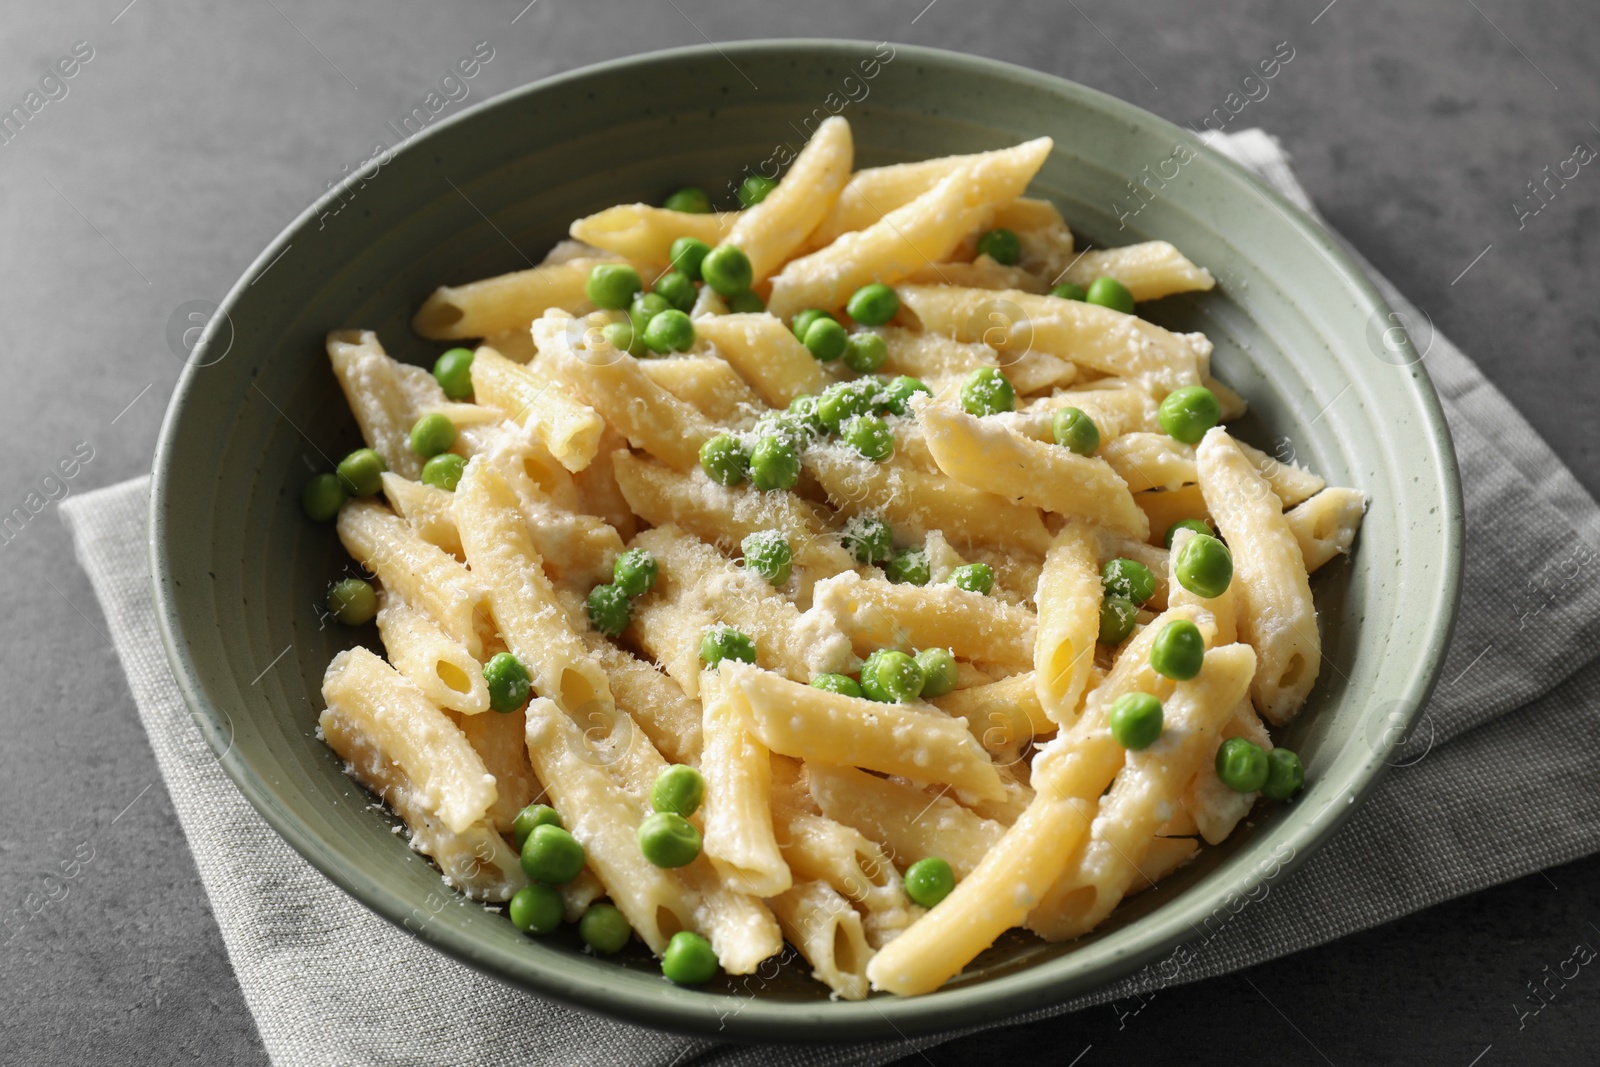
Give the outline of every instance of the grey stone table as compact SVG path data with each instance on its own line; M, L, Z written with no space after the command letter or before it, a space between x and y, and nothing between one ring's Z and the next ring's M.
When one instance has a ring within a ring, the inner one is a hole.
M1539 201L1527 187L1587 143L1600 148L1600 11L1591 0L1342 0L1117 3L953 0L760 5L718 0L496 0L492 3L137 0L8 1L0 19L0 109L8 111L54 71L25 126L0 138L0 319L10 447L0 475L0 514L24 502L62 457L93 451L64 489L76 493L145 472L179 365L167 345L168 319L184 301L217 298L286 222L345 171L477 41L490 40L496 55L472 84L473 100L582 64L660 47L760 36L830 35L924 43L994 56L1082 81L1189 125L1200 122L1282 41L1297 57L1236 121L1280 134L1329 219L1478 360L1592 490L1598 490L1600 177L1592 165ZM61 859L93 853L69 891L18 930L0 930L0 1063L262 1063L261 1049L91 595L52 504L0 547L5 702L0 703L0 914L20 906ZM1163 993L1126 1020L1105 1009L922 1051L907 1048L908 1065L989 1054L1062 1064L1123 1062L1500 1064L1596 1062L1600 974L1585 970L1521 1028L1513 1005L1581 940L1600 946L1600 857L1591 857L1251 971Z

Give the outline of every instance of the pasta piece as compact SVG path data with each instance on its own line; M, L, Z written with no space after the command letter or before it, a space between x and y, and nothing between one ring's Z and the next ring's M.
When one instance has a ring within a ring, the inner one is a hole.
M655 589L637 602L631 634L692 697L698 693L699 645L706 628L713 624L726 624L742 631L756 643L758 664L799 680L843 669L851 663L849 643L845 635L820 632L816 626L803 626L800 612L787 600L773 596L764 579L729 562L712 547L669 525L641 533L632 544L654 555L659 568Z
M1060 530L1046 555L1038 591L1038 628L1033 654L1035 689L1038 704L1050 721L1066 727L1076 718L1080 701L1088 681L1099 631L1103 589L1096 560L1097 547L1093 531L1081 523L1070 521Z
M533 772L525 741L526 721L524 713L519 709L507 714L453 716L455 722L484 763L486 769L496 782L497 797L485 816L495 830L504 835L513 834L515 816L544 791Z
M1196 832L1202 835L1209 844L1217 844L1226 839L1235 827L1252 809L1259 793L1241 793L1224 784L1215 771L1214 763L1216 752L1223 742L1232 737L1245 737L1269 753L1274 746L1267 731L1247 695L1239 703L1212 743L1209 756L1201 761L1201 765L1183 795L1183 806L1193 820Z
M743 313L713 317L696 323L697 337L708 342L770 406L785 407L798 396L818 393L835 379L779 319L765 313Z
M846 1000L864 1000L868 993L866 966L873 953L863 933L861 918L845 899L824 883L814 881L801 883L769 901L785 936L813 966L812 976Z
M1209 342L1201 335L1176 335L1144 320L1098 305L1011 290L997 292L941 286L898 285L897 290L904 310L915 316L925 330L965 341L982 340L995 349L1039 349L1108 375L1143 379L1162 394L1181 387L1200 384L1200 358L1196 345L1209 354ZM1001 308L1002 320L996 324L990 315Z
M923 427L930 451L942 470L958 483L1054 512L1085 518L1124 536L1142 540L1149 536L1148 521L1135 504L1127 486L1108 464L1096 457L1082 456L1060 446L1045 444L959 410L956 406L922 398L912 400L912 410Z
M561 334L560 322L546 318L535 327L535 339L541 354L538 362L602 416L603 420L634 444L681 471L697 467L699 447L712 435L712 426L693 407L669 393L642 370L639 362L602 341L577 347Z
M899 539L917 541L936 529L952 541L960 546L984 545L1042 556L1051 539L1035 506L1016 503L945 477L864 460L845 450L812 448L803 456L803 467L814 476L837 508L846 515L877 515L894 527Z
M1162 735L1148 748L1127 753L1126 765L1100 803L1092 831L1062 878L1055 884L1029 917L1028 928L1048 940L1059 941L1082 935L1100 923L1121 900L1139 876L1139 863L1158 829L1175 807L1186 785L1215 750L1221 728L1247 690L1255 670L1255 653L1247 646L1235 644L1208 651L1200 673L1192 680L1178 683L1165 703Z
M936 698L931 702L954 718L965 719L969 729L1000 766L1012 766L1020 761L1023 749L1034 737L1054 732L1058 725L1047 717L1039 702L1035 672L1027 671L1010 677L959 688L946 696Z
M420 372L428 381L420 384L405 373L407 369L387 356L373 331L342 330L328 333L326 347L334 373L367 444L382 456L388 469L413 480L420 476L423 460L409 446L409 433L421 404L445 402L443 392L426 372ZM431 383L432 393L425 387Z
M1195 484L1168 491L1147 491L1134 494L1135 502L1146 515L1150 523L1152 542L1163 542L1166 532L1175 522L1192 519L1210 523L1211 517L1199 487Z
M486 457L513 492L529 540L551 582L586 593L593 585L610 580L615 558L623 551L623 541L615 529L601 518L557 505L528 471L539 470L544 448L535 444L533 454L513 442ZM569 492L576 502L576 486L572 485Z
M1363 518L1366 502L1358 490L1336 487L1322 490L1285 513L1285 520L1300 549L1307 572L1314 572L1337 555L1349 552Z
M639 263L664 264L669 261L671 244L680 237L692 237L712 246L722 243L738 217L738 213L693 214L638 203L615 206L573 222L568 230L574 238L623 258Z
M1303 555L1274 494L1222 427L1210 429L1196 450L1201 489L1208 507L1232 553L1238 630L1241 639L1256 649L1258 672L1250 690L1255 704L1273 725L1285 725L1301 707L1321 668L1321 644Z
M528 883L517 854L485 818L474 821L458 832L447 827L425 795L402 766L391 758L369 730L342 707L331 705L320 715L319 724L323 739L346 764L347 773L390 806L410 830L410 847L438 863L445 882L480 901L505 901Z
M1071 283L1086 288L1099 276L1110 276L1128 288L1135 301L1142 302L1184 292L1212 290L1216 282L1209 272L1193 263L1167 241L1151 241L1117 248L1083 251L1052 284Z
M995 350L980 342L961 342L940 334L918 332L890 325L881 331L887 350L883 373L912 376L930 383L967 374L982 367L998 367L998 358Z
M1200 846L1194 840L1182 837L1158 837L1152 839L1144 848L1143 854L1137 865L1137 872L1125 895L1132 896L1149 888L1154 888L1159 882L1191 860L1198 852Z
M600 416L591 408L574 400L564 389L541 377L528 367L511 361L485 344L475 350L471 371L474 393L479 403L495 408L507 419L533 430L546 448L569 471L580 471L592 461L598 449L604 426Z
M805 307L841 308L856 289L875 280L891 285L925 263L943 260L969 233L985 228L996 206L1019 195L1048 156L1052 143L1049 138L1040 138L976 160L956 169L918 198L890 212L862 231L844 234L827 247L787 264L774 278L768 306L771 313L786 320Z
M1296 465L1282 462L1264 452L1236 439L1234 443L1271 487L1285 508L1292 507L1322 491L1326 484L1324 480L1312 472Z
M673 933L694 927L695 902L691 893L674 874L648 862L639 850L636 833L644 815L641 805L594 758L577 724L548 700L538 696L528 704L526 741L530 758L553 806L560 812L565 827L584 847L586 860L636 934L659 956Z
M359 734L367 744L397 766L415 792L422 810L437 818L448 831L459 835L484 818L497 796L494 780L457 726L386 662L360 646L335 655L324 676L322 694L326 707L322 718L337 718L343 721L346 735Z
M701 708L668 677L655 667L597 635L593 635L590 648L606 674L617 706L628 711L656 749L674 763L698 765L702 746Z
M1220 417L1223 422L1230 422L1243 417L1248 412L1248 404L1240 394L1217 380L1206 375L1202 384L1212 392L1218 399L1221 411Z
M535 692L555 702L564 712L579 717L592 707L608 714L615 708L607 678L569 622L518 511L515 497L500 473L480 459L471 460L456 490L458 519L471 571L485 584L496 623L507 646L527 668Z
M1138 380L1104 378L1034 400L1015 413L1006 413L993 417L1024 435L1042 441L1053 442L1052 417L1058 408L1072 406L1084 411L1095 424L1104 442L1128 433L1159 431L1158 404L1146 385Z
M943 284L975 289L1000 290L1012 289L1038 294L1046 294L1050 289L1044 280L1020 267L1002 265L984 254L972 262L930 263L907 275L904 281L909 284Z
M802 244L832 207L850 175L853 159L853 146L849 122L835 115L824 120L792 163L787 173L762 201L739 213L726 241L744 251L750 262L754 279L758 284L781 266Z
M775 802L773 810L775 829L784 858L797 882L821 881L853 903L864 917L863 926L868 944L877 947L898 935L922 912L905 894L903 883L891 859L878 844L857 830L827 817L784 808Z
M699 687L703 706L703 748L700 767L706 782L703 810L704 852L715 869L734 887L753 896L771 897L791 889L793 877L776 840L772 819L770 753L753 733L714 668L703 671Z
M748 425L764 407L761 399L728 363L720 358L705 356L681 356L676 358L642 360L639 365L652 380L678 399L690 405L711 423L727 426Z
M489 696L480 665L464 646L448 637L426 614L411 607L397 594L385 590L381 595L376 622L389 660L431 703L472 717L489 709Z
M1020 250L1018 266L1053 285L1074 256L1074 235L1057 207L1051 201L1025 197L1020 197L997 209L992 225L1009 229L1018 235Z
M684 474L656 461L623 452L613 456L618 485L632 511L654 526L676 525L729 554L749 534L772 530L780 531L791 544L797 594L808 600L810 586L817 580L855 567L855 560L836 538L827 534L815 508L794 494L761 492L750 486L724 487L712 482L700 469Z
M493 349L512 362L524 365L531 363L538 353L533 343L529 328L525 326L514 330L488 335L481 341L482 345Z
M746 664L724 661L720 666L728 695L737 701L754 734L774 752L809 761L845 763L923 781L947 783L978 798L1000 799L1005 794L999 774L985 752L962 724L940 714L905 705L885 704L828 692Z
M1165 434L1134 432L1117 437L1103 443L1097 453L1122 479L1133 493L1154 489L1173 490L1195 482L1196 476L1192 447L1181 444Z
M412 320L412 329L428 340L446 340L476 338L519 329L524 330L550 307L575 312L589 302L584 287L591 269L600 262L617 262L612 256L600 259L576 259L565 263L540 266L462 285L441 287L428 297Z
M459 560L465 558L453 513L453 493L425 483L404 478L389 470L381 475L383 494L394 511L406 520L418 537L454 556Z
M1025 667L1032 664L1036 621L1032 613L991 597L946 584L922 587L864 578L850 571L819 582L814 590L812 610L851 640L858 655L882 648L894 648L907 652L930 647L945 647L966 658Z
M637 517L628 504L619 484L614 461L617 450L625 449L626 441L609 427L604 434L594 460L581 471L574 475L575 510L598 516L611 525L624 543L637 533Z
M958 881L969 876L990 848L1003 836L1005 828L1000 823L982 818L946 795L930 796L922 790L870 775L851 766L808 763L810 793L829 818L854 829L870 840L881 842L890 855L906 867L922 857L937 855L949 862Z
M386 589L428 615L443 633L466 649L476 659L482 651L482 640L477 631L477 611L484 597L478 582L455 558L417 536L406 522L378 503L352 499L341 508L337 521L338 535L347 552L367 570L377 575Z

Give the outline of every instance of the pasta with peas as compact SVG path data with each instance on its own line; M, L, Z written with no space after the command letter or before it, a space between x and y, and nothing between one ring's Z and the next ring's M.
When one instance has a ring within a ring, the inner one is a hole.
M320 734L353 777L392 807L452 887L504 909L518 931L543 937L568 924L601 956L638 940L682 986L751 973L790 943L834 997L933 992L1014 926L1059 941L1091 932L1122 901L1225 838L1259 800L1289 801L1305 781L1301 760L1270 737L1304 705L1322 658L1308 575L1353 546L1365 499L1237 441L1223 425L1245 402L1211 376L1207 338L1171 332L1140 316L1138 302L1213 288L1212 275L1165 242L1083 252L1052 203L1022 196L1053 150L1048 137L978 155L858 170L848 123L826 120L783 178L742 184L738 210L718 212L697 188L580 218L544 265L436 290L411 321L423 338L450 343L429 372L394 361L372 331L334 330L326 350L365 444L304 488L309 518L331 523L362 572L330 586L329 612L354 628L373 621L386 658L359 646L335 656L324 679Z

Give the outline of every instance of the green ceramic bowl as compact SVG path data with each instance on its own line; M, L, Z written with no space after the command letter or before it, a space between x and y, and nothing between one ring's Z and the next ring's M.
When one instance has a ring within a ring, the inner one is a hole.
M155 593L170 662L197 722L239 788L278 832L336 884L431 945L512 984L634 1022L729 1038L805 1041L904 1036L974 1025L1063 1000L1161 959L1264 879L1281 877L1336 831L1376 782L1433 682L1450 634L1459 583L1462 510L1449 434L1422 364L1401 365L1380 341L1388 310L1356 268L1315 225L1237 166L1197 146L1192 135L1135 107L1057 78L991 61L918 48L831 41L778 41L686 49L602 64L514 91L428 128L365 182L351 181L304 214L264 251L223 303L228 322L194 352L168 412L155 463L151 534ZM1032 192L1055 201L1083 238L1105 245L1162 237L1216 273L1216 292L1147 305L1152 318L1212 337L1216 372L1253 403L1243 434L1268 449L1281 445L1334 483L1359 487L1372 501L1353 559L1331 565L1315 581L1327 660L1311 703L1285 736L1308 764L1308 788L1294 805L1272 807L1154 891L1134 896L1094 936L1063 946L1011 933L937 994L836 1003L798 967L699 990L672 988L643 953L614 962L581 955L573 940L533 941L500 917L466 901L437 911L438 873L403 844L314 733L324 664L344 645L377 637L321 624L318 606L328 580L348 564L330 528L307 523L297 501L303 481L359 440L322 348L330 327L372 327L395 356L423 364L441 349L411 335L407 320L431 288L525 267L562 236L569 220L614 203L654 199L691 182L723 196L744 167L786 157L830 110L848 116L863 166L990 149L1048 133L1057 145ZM1174 170L1153 195L1135 199L1130 179Z

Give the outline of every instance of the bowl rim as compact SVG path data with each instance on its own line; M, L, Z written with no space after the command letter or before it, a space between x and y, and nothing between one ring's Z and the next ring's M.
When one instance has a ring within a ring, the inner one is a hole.
M704 995L664 985L662 996L624 994L599 976L543 970L538 964L513 975L469 935L444 924L428 923L417 937L453 958L518 988L603 1016L684 1033L738 1040L808 1042L905 1037L992 1025L1109 985L1188 940L1221 893L1207 894L1205 904L1192 893L1179 895L1141 918L1142 938L1095 971L1057 982L1070 954L968 986L912 998L875 996L866 1001L777 1002L743 998L731 1024ZM859 58L860 50L886 43L909 58L993 80L1020 81L1202 149L1233 184L1267 200L1300 238L1316 247L1353 285L1370 314L1391 308L1363 269L1326 229L1253 173L1174 123L1127 101L1059 76L995 59L911 44L830 38L779 38L703 44L634 54L569 70L505 91L438 121L405 141L395 152L423 152L440 131L475 119L483 112L555 87L624 70L715 57L793 53L806 58ZM278 799L281 792L233 750L229 717L214 705L186 648L175 591L166 512L181 489L175 484L176 442L186 403L205 367L203 339L181 373L163 420L152 466L149 521L151 583L163 649L186 705L225 773L263 819L311 865L368 909L403 930L412 904L384 884L350 876L324 838L308 828ZM1456 623L1462 580L1464 514L1457 462L1447 423L1430 375L1420 360L1405 389L1422 414L1430 451L1425 458L1439 476L1444 551L1427 607L1435 623L1429 639L1411 663L1403 694L1408 729L1426 705L1440 674ZM1257 868L1237 883L1238 893L1285 876L1328 840L1379 784L1407 730L1390 730L1347 774L1335 797L1348 797L1280 831L1292 852L1270 875ZM327 205L350 191L360 175L352 174L299 213L247 267L219 304L216 314L231 315L251 285Z

